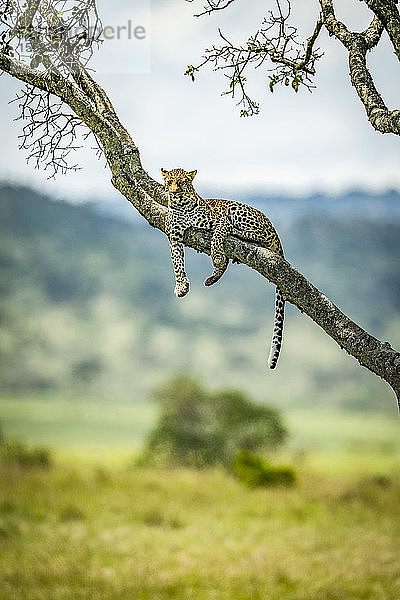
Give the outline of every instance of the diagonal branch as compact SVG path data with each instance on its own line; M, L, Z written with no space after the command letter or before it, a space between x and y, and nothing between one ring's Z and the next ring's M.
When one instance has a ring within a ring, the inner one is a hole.
M311 60L314 45L318 37L321 30L323 23L322 15L318 20L316 24L313 32L311 36L307 40L306 51L303 59L297 66L297 70L306 70L308 65ZM316 68L312 67L311 74L315 74L315 69Z
M388 382L393 389L400 404L400 353L393 349L388 342L382 342L371 335L345 315L319 290L283 258L269 250L230 236L225 243L224 251L229 258L238 260L257 271L281 290L287 300L305 313L325 331L343 349L357 359L360 364ZM210 254L211 242L211 234L201 230L192 228L186 235L185 244L199 251Z
M104 90L96 83L82 64L78 57L74 55L74 48L69 38L63 39L63 53L67 59L66 64L73 78L80 86L86 95L94 102L96 109L99 113L108 113L108 116L116 116L114 108L110 100ZM41 10L49 26L63 30L67 28L66 24L60 15L54 8L50 2L46 3L41 0Z
M21 18L27 29L21 29L20 34L30 36L31 44L39 50L45 59L44 66L48 69L45 77L38 77L39 73L25 69L26 65L14 62L14 73L19 65L24 72L25 77L18 77L23 81L31 83L40 89L51 92L55 95L61 97L57 92L65 81L71 99L77 104L73 107L69 101L62 98L75 112L89 128L104 147L104 135L110 135L119 141L123 154L129 162L129 167L144 190L148 190L161 204L166 205L167 201L164 189L160 184L152 179L143 169L140 161L139 152L126 129L122 125L108 96L102 87L95 81L82 64L78 57L74 55L74 49L67 37L63 41L63 53L66 58L65 63L76 85L68 81L51 62L44 51L38 36L32 37L31 25L34 17L38 11L43 14L49 26L59 30L67 29L66 25L59 13L54 8L51 3L43 0L32 0L26 11ZM48 87L52 81L56 82L56 86Z
M363 33L351 32L343 23L336 19L332 0L320 0L324 22L324 24L330 35L334 36L344 45L348 52L351 81L365 109L368 118L374 129L382 133L393 133L400 136L400 109L390 111L385 104L375 85L367 65L366 55L368 50L372 49L378 42L382 34L383 26L379 19L375 17L368 28Z
M267 47L263 50L269 54L270 60L273 62L288 66L295 72L303 71L310 75L315 75L316 72L314 66L308 66L311 62L313 47L323 24L322 19L317 21L313 34L307 40L306 51L302 60L298 61L286 58L284 52L270 51Z
M0 69L23 82L34 86L43 91L51 93L59 98L72 109L75 113L89 128L98 138L102 145L109 164L119 163L132 174L136 182L140 184L143 191L147 193L158 203L166 205L167 201L166 194L163 186L154 180L143 170L138 149L130 137L128 143L125 137L121 138L120 131L102 115L97 112L92 103L78 86L56 73L45 73L30 67L24 63L0 51Z

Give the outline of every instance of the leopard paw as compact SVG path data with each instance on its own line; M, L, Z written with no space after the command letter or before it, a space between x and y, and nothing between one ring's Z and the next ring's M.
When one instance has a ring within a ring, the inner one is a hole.
M189 282L190 281L186 280L185 281L177 283L174 292L175 296L181 298L179 297L184 297L189 291Z
M217 282L222 276L225 272L228 265L228 261L226 259L223 264L219 266L215 266L213 271L211 275L204 281L204 285L206 286L210 286Z
M220 278L220 276L212 275L205 279L204 284L206 286L210 286L217 282Z

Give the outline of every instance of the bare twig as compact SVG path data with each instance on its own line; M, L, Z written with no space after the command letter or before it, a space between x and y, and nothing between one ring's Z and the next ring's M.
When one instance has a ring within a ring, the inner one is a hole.
M304 43L297 41L297 29L289 24L291 12L291 5L289 0L285 0L285 11L280 0L276 0L276 12L270 11L257 32L249 38L246 45L238 45L232 42L218 30L224 44L220 46L213 45L210 49L207 49L202 62L196 66L188 65L185 74L195 80L195 74L208 63L217 71L222 70L229 83L228 89L222 93L235 98L238 91L239 97L238 103L241 107L241 116L251 116L259 112L259 104L252 99L247 92L247 72L250 67L257 68L266 65L268 60L274 66L267 68L270 92L274 91L276 85L281 84L292 87L296 93L302 86L312 91L313 87L312 78L315 73L315 63L322 55L314 46L322 26L322 18L318 19L312 35ZM219 9L227 7L220 3Z
M81 120L73 114L63 112L64 103L55 101L49 93L37 91L35 87L27 85L13 101L18 101L21 113L18 118L26 121L20 136L20 149L27 150L27 162L33 160L36 168L43 166L49 173L49 177L55 177L58 172L63 174L69 170L75 170L79 167L75 164L69 164L68 159L70 154L82 146L78 141L82 136L85 129Z
M199 70L209 63L215 71L222 71L228 82L228 87L222 94L237 98L241 116L252 116L259 112L259 104L250 97L247 88L248 70L272 63L272 68L266 68L269 80L269 88L272 93L277 85L290 86L297 92L302 86L312 92L316 63L323 54L314 46L323 27L340 41L348 51L351 80L366 111L369 121L378 132L400 134L400 109L389 110L376 87L367 65L366 53L379 43L384 29L387 31L396 54L400 61L400 15L396 0L364 0L374 16L368 28L360 33L351 31L335 17L334 0L320 0L321 14L315 25L312 35L304 42L300 43L297 39L297 29L290 25L291 4L290 0L275 0L276 10L269 12L261 27L248 41L246 45L238 45L220 33L223 44L213 46L205 51L202 62L196 66L190 64L184 73L194 80ZM223 0L210 0L201 15L226 8L229 4Z
M199 13L194 15L195 17L199 17L206 14L210 15L214 11L224 10L226 8L236 0L207 0L207 4L204 6L204 10ZM193 0L186 0L189 2L193 2Z
M0 30L4 53L23 59L33 67L43 71L48 75L57 74L60 78L79 80L83 83L85 69L84 65L90 60L95 46L100 43L101 24L94 0L77 0L73 3L57 0L31 0L23 3L19 0L9 1L0 16ZM27 160L34 160L36 168L41 165L49 172L51 177L77 167L75 163L69 164L69 158L72 152L81 146L90 131L76 116L66 115L63 105L52 96L32 86L27 86L16 98L20 108L20 118L28 122L22 129L20 147L28 152ZM86 87L94 92L96 88L89 83ZM74 143L80 139L82 143Z

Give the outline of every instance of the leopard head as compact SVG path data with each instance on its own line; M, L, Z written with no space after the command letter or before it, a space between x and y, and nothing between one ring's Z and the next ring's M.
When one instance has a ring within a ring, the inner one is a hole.
M197 172L196 170L188 172L181 168L175 169L168 171L162 168L161 170L164 180L164 184L166 189L168 193L173 194L181 195L182 194L193 194L194 190L193 185L193 180Z

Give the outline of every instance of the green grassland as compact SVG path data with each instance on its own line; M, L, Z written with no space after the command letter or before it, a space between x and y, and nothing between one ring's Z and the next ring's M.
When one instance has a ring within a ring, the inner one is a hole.
M155 231L102 218L86 208L52 202L24 189L1 189L0 308L0 424L4 436L50 447L52 468L25 468L0 461L0 600L359 600L400 600L400 434L396 404L390 388L347 356L311 321L288 306L284 347L277 372L267 372L264 361L272 322L273 290L264 280L238 265L231 266L221 285L206 291L201 282L210 269L209 258L187 252L193 291L180 303L175 299L167 243ZM245 390L254 400L281 408L291 436L285 447L267 459L295 467L298 482L294 488L247 489L223 470L168 470L138 468L136 460L146 435L157 417L157 406L146 400L157 383L179 372L194 374L209 388L231 387ZM284 237L287 256L351 316L381 339L400 340L398 245L400 225L351 220L331 221L322 218L296 223Z
M54 463L52 469L28 469L0 463L0 600L160 600L169 599L212 600L397 600L400 596L400 522L397 515L400 497L400 442L398 418L381 414L319 410L290 411L284 415L292 436L284 449L270 457L273 462L293 464L297 473L297 486L290 488L248 489L222 470L146 469L135 466L135 460L147 431L155 421L157 411L154 403L134 403L53 396L1 397L0 410L5 437L17 436L50 447Z
M162 470L70 464L59 459L50 471L25 471L3 466L1 470L0 505L0 597L4 600L162 600L166 599L199 600L397 600L400 596L400 522L398 518L400 479L398 475L353 476L322 476L299 468L298 482L295 488L247 489L223 471Z

